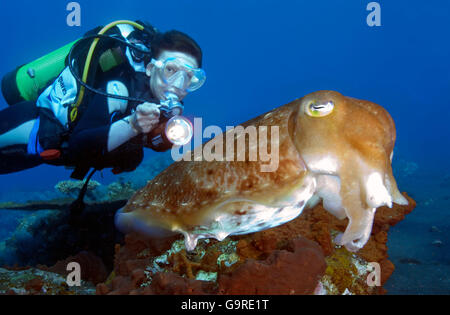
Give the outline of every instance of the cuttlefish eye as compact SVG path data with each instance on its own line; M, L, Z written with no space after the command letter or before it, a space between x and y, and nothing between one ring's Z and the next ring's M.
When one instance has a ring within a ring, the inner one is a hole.
M311 101L308 105L306 109L306 113L310 116L313 117L323 117L329 114L333 111L334 107L334 103L333 101L321 102Z

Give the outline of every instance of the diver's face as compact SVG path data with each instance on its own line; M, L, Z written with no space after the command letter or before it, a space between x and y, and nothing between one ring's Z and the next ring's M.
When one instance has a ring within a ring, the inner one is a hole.
M165 100L165 93L168 92L176 94L179 98L180 102L188 93L186 91L167 84L164 82L162 77L158 74L157 69L152 63L149 63L146 68L146 73L150 78L150 86L153 96L161 100ZM196 59L192 56L182 52L172 51L163 51L157 59L163 62L170 58L177 58L181 60L186 64L193 68L197 68L198 66Z

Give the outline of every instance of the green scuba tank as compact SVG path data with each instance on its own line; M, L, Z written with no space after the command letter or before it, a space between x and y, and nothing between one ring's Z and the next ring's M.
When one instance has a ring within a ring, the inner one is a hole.
M44 88L48 86L49 82L54 80L66 66L66 59L72 47L77 41L74 41L34 61L19 67L13 71L7 74L3 77L1 87L2 93L6 101L9 105L13 105L23 101L35 101Z
M104 27L100 26L86 33L83 38L74 41L36 60L21 66L13 71L8 73L2 78L1 87L2 93L6 101L9 105L13 105L23 101L36 101L41 93L58 77L68 64L68 55L72 53L77 47L82 49L76 55L74 59L79 59L77 71L83 74L82 80L85 84L89 79L88 74L90 67L92 71L89 74L92 78L95 74L98 65L103 72L107 71L125 62L127 58L119 47L109 47L101 48L99 52L94 53L95 48L100 38L94 35L103 35L111 30L115 33L121 34L121 29L113 30L117 25L126 24L133 26L137 30L141 31L138 38L149 45L153 38L158 31L150 24L146 22L137 21L119 20L111 23ZM75 105L75 110L83 98L84 92L84 87L82 86ZM71 114L71 118L76 119L76 112ZM82 42L84 46L78 44ZM75 56L69 56L71 59Z
M67 57L72 47L79 40L76 40L36 60L17 68L13 71L8 73L3 77L1 85L2 94L9 105L13 105L23 101L36 101L42 91L54 81L67 65L66 62ZM115 48L106 50L99 58L99 64L103 72L105 72L123 62L124 58L119 49Z
M52 83L64 69L67 65L68 56L73 46L81 40L78 39L38 59L27 64L23 65L8 73L2 78L1 87L2 93L6 101L9 105L13 105L23 101L36 101L42 91ZM98 64L103 72L107 71L122 63L126 58L118 48L107 49L98 55ZM84 34L85 36L97 34L102 27L98 27ZM88 50L92 40L82 48ZM115 25L121 22L125 23L129 21L118 21L110 25ZM86 54L82 54L78 57L86 58ZM91 61L89 57L89 66Z

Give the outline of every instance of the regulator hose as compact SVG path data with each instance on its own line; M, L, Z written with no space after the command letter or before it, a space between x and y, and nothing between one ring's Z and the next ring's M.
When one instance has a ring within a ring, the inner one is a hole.
M80 91L76 103L72 104L72 109L70 113L70 118L73 123L76 119L78 114L78 108L82 101L84 96L85 88L93 92L98 93L95 89L90 89L86 83L92 58L96 47L101 37L105 36L104 34L109 30L114 27L120 24L127 24L132 26L138 29L138 30L145 31L145 27L142 25L132 21L126 20L120 20L111 23L102 28L97 35L89 36L82 39L75 44L71 49L69 53L69 66L71 69L72 74L74 74L73 70L72 65L71 53L73 52L73 48L82 41L85 40L94 38L87 55L84 67L82 79L77 76L76 77L77 80L81 85ZM146 54L150 54L150 52L141 49L125 41L111 36L107 36L108 38L117 40L129 46L138 51ZM112 97L120 99L124 99L115 95L110 95L106 93L108 97ZM132 100L128 98L124 98L127 100ZM103 92L99 94L104 95Z
M69 61L68 66L73 76L80 85L84 88L94 93L107 97L137 102L148 102L149 100L142 99L123 96L112 94L107 93L100 90L92 87L83 81L76 72L74 68L73 69L72 58L73 52L83 41L90 40L94 38L103 38L112 39L124 44L142 53L147 54L151 54L151 52L142 49L124 40L109 35L105 35L95 34L97 35L92 35L84 37L75 43L72 47L69 53L68 58Z

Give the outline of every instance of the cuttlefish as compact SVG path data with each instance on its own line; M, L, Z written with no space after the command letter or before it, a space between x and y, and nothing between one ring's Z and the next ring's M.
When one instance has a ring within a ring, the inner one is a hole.
M118 211L115 218L116 226L125 233L136 232L152 237L180 233L184 234L187 251L193 250L200 238L214 238L220 241L230 235L246 234L278 226L299 216L306 206L311 207L321 201L325 209L340 219L349 218L345 232L338 235L334 240L337 245L345 246L349 251L356 251L363 247L369 239L376 209L382 206L392 207L393 202L404 205L408 203L398 190L391 168L396 132L393 120L385 109L375 103L344 96L336 91L317 91L251 120L240 126L258 126L279 127L278 139L273 140L268 132L268 142L278 141L279 164L275 171L261 172L262 161L199 160L194 157L187 161L175 162L149 182L130 199L124 208ZM247 138L247 145L254 146L260 144L250 143ZM224 139L228 132L217 136Z

